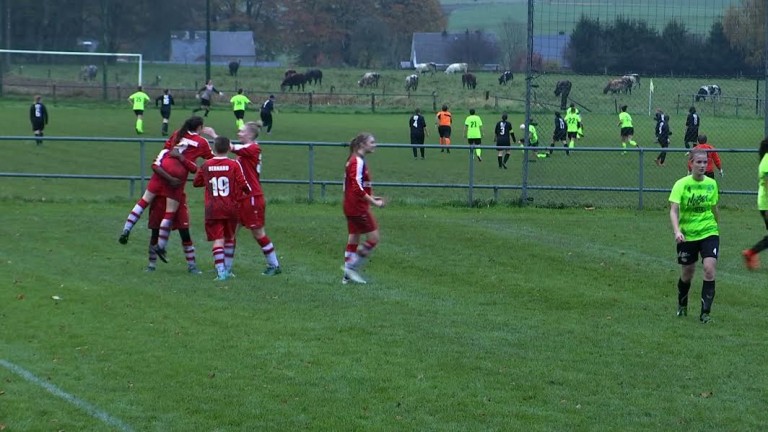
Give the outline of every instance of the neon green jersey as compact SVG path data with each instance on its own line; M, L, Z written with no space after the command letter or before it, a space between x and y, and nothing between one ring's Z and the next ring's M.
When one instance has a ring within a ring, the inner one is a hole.
M533 124L529 125L529 141L531 145L535 145L538 144L538 139L539 141L537 130Z
M763 156L763 157L759 165L759 173L758 196L757 200L758 206L758 210L768 210L768 190L766 190L765 182L768 180L768 154Z
M230 99L230 102L233 106L233 111L245 110L248 103L249 105L251 102L247 97L241 94L237 94Z
M476 115L471 115L466 118L465 123L467 130L467 138L472 139L482 138L481 128L483 125L482 121L480 117Z
M142 91L137 91L127 98L133 103L133 110L145 110L145 104L151 100L148 95Z
M680 229L687 241L700 240L713 235L719 235L719 229L713 210L717 205L719 198L717 182L713 179L705 176L702 180L698 181L690 175L678 180L673 187L669 197L670 202L679 204L680 208L679 215L679 223Z
M577 113L573 112L568 112L564 118L567 128L568 132L576 133L578 130L580 121L580 117Z
M632 119L630 114L626 112L621 112L619 115L620 127L623 128L633 127Z

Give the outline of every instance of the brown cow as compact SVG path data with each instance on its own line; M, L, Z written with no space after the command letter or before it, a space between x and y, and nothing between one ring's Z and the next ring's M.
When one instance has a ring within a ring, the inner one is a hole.
M613 94L621 92L626 92L629 84L627 80L620 78L614 79L608 82L606 86L603 91L604 95L610 92Z

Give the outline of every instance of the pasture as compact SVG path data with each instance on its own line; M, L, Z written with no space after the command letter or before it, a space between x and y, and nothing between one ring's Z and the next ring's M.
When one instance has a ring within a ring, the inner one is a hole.
M664 190L653 195L645 212L609 207L634 207L603 195L560 191L536 192L533 206L519 206L517 191L504 192L497 203L489 191L479 192L475 207L466 207L464 191L373 186L391 202L377 213L383 238L367 269L368 286L340 285L340 268L346 235L337 186L312 205L305 203L306 186L267 184L267 231L274 242L285 272L274 279L260 276L264 258L248 234L240 233L234 280L214 284L209 243L203 239L201 191L188 188L199 267L208 271L199 277L187 275L175 233L169 245L170 263L145 274L147 233L138 227L125 247L115 241L132 203L124 181L2 179L0 189L3 214L0 255L2 337L0 341L0 424L7 430L148 431L343 430L628 430L759 430L765 423L764 333L765 271L745 272L738 252L765 235L751 196L724 195L717 291L711 325L696 320L700 272L694 280L689 318L675 318L677 267ZM368 107L333 106L312 111L279 92L274 130L264 143L264 178L306 179L308 150L280 145L291 140L339 143L334 147L318 148L315 160L318 178L340 180L347 151L340 145L362 129L373 132L380 143L405 144L410 103L394 102L373 114ZM4 142L0 171L130 174L139 173L137 144L101 142L47 142L38 148L31 139ZM536 184L624 184L637 175L639 155L581 151L568 158L560 154L527 167ZM76 97L48 101L52 119L45 136L125 137L133 135L134 116L127 103L84 102ZM383 146L369 158L374 181L466 182L468 152L455 150L449 156L429 148L426 160L414 160L409 149ZM513 102L484 100L483 91L498 87L497 74L478 74L478 90L460 90L460 76L435 75L424 80L442 91L439 104L447 100L460 124L469 105L478 107L489 131L502 109L511 109L513 125L523 121ZM584 113L587 136L578 146L618 146L614 99L599 92L605 77L583 77L598 90L575 81L572 96L594 110ZM719 149L755 148L762 133L762 119L709 115L702 103L703 129ZM754 191L755 154L723 152L727 176L719 180L723 188ZM482 184L519 184L524 166L523 152L514 152L508 171L497 169L493 149L474 168ZM3 135L29 136L29 100L0 102ZM682 153L670 154L667 168L654 167L650 154L641 159L652 185L666 189L685 172ZM618 98L631 104L641 145L652 139L652 122L635 106L647 107L647 92ZM255 94L271 93L281 72L240 68ZM234 137L234 117L224 99L216 101L206 124ZM552 107L537 107L542 139L548 143ZM146 112L147 138L160 139L158 111ZM674 147L681 148L683 118L667 107L672 117ZM360 71L331 71L331 83L359 79ZM664 79L655 80L657 100L675 101ZM237 82L218 71L214 78L230 95ZM173 114L171 126L179 125L193 106L181 104ZM393 86L409 71L384 72L384 85ZM431 127L428 84L419 103ZM523 90L518 76L504 91L516 98ZM754 83L731 80L728 87L754 91ZM556 103L543 84L536 97ZM159 141L147 144L148 159L159 149ZM172 75L182 83L200 72ZM432 127L427 143L438 142ZM457 125L454 144L463 142ZM534 208L549 203L561 209Z

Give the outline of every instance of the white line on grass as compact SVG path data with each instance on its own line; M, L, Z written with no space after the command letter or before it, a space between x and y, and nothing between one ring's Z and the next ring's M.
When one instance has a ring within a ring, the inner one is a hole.
M43 388L52 394L63 399L92 416L117 429L124 432L133 432L132 428L120 420L109 415L89 403L78 398L39 378L30 372L6 360L0 359L0 365L13 372L30 382Z

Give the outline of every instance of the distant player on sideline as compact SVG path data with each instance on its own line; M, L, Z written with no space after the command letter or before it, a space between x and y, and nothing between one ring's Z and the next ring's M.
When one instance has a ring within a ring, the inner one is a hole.
M437 113L436 118L436 122L439 138L439 144L446 147L441 149L441 153L445 151L450 154L451 135L452 129L452 116L447 105L443 105L440 112Z
M686 119L686 130L684 138L684 144L686 148L690 148L692 144L695 147L699 135L700 121L700 117L696 110L694 106L689 107L689 113Z
M236 127L239 131L245 123L244 120L245 111L248 105L252 103L249 98L243 95L243 89L241 88L236 92L238 93L229 100L233 107L233 112L236 119Z
M567 135L567 130L566 123L562 116L560 112L555 112L554 125L554 129L553 134L552 141L550 145L549 155L553 155L553 150L555 146L555 143L561 143L566 150L566 155L570 154L568 150Z
M765 227L768 231L768 137L761 141L759 148L758 185L757 206ZM756 270L759 266L759 259L758 254L768 248L768 235L766 235L750 248L742 251L742 254L746 268L750 270Z
M48 112L45 106L42 102L42 96L37 95L33 104L31 105L29 114L34 136L37 137L36 142L37 146L42 145L43 141L39 138L43 137L43 131L49 120Z
M669 137L672 133L670 130L667 116L659 109L656 115L657 122L655 132L657 140L662 149L662 150L655 160L656 165L662 167L664 166L667 153L665 149L669 147L670 141Z
M345 172L343 210L347 220L348 236L345 255L345 262L342 268L344 272L342 283L346 284L351 281L357 283L366 284L365 279L358 273L378 244L380 238L377 222L370 210L370 206L384 207L385 201L380 197L372 195L371 179L365 160L366 156L375 151L376 143L374 136L368 133L359 133L350 143L350 154L345 166ZM363 245L358 246L362 236L366 236Z
M205 85L198 90L198 94L197 96L200 100L200 107L194 110L193 109L193 114L199 111L205 110L204 117L207 117L211 109L211 100L213 93L217 93L219 96L223 96L223 92L221 92L214 87L212 80L209 79Z
M687 316L688 296L698 257L701 256L704 271L701 295L701 306L700 321L707 324L710 320L710 314L715 294L715 275L719 249L718 204L719 195L717 182L704 175L707 164L707 153L700 149L693 149L688 158L692 166L692 174L679 179L674 185L669 197L671 222L677 247L677 261L682 266L681 275L677 283L678 293L677 317Z
M246 195L250 193L250 189L245 179L241 165L227 156L230 149L230 140L222 135L214 139L214 157L205 161L198 171L193 182L194 187L205 187L204 201L205 205L205 229L208 240L213 242L212 250L217 276L216 280L221 281L228 279L231 275L227 270L225 264L225 243L234 241L235 231L238 219L238 202Z
M496 144L498 152L497 151L498 168L508 169L506 164L510 156L511 147L511 143L517 141L513 130L512 129L512 125L508 120L508 113L503 113L500 121L496 123L494 130L494 141Z
M155 106L160 108L160 112L162 119L162 123L161 132L162 136L167 136L168 132L168 125L171 114L172 107L174 104L174 100L172 95L170 94L169 89L165 89L162 95L158 96L155 100Z
M270 95L268 99L262 104L260 112L260 117L264 126L267 130L267 134L271 134L271 130L273 125L273 112L277 112L274 105L275 97L274 95Z
M151 101L150 97L144 92L142 86L138 86L137 91L128 97L128 101L132 104L133 110L136 116L136 120L135 129L138 134L144 134L143 125L143 115L145 108L145 104Z
M465 119L464 128L464 135L469 145L481 146L482 142L483 131L482 130L483 123L481 118L476 113L475 109L471 108L469 111L469 116ZM473 157L476 156L479 162L483 162L481 156L482 152L482 148L476 148Z
M424 146L425 138L428 134L427 130L426 121L419 108L416 108L413 114L409 118L410 143L412 144L412 148L414 159L417 159L417 150L420 150L421 159L425 159L425 153Z
M626 150L628 144L634 147L637 147L637 143L632 139L634 132L633 124L631 116L627 111L628 105L623 105L620 109L618 126L619 125L621 129L620 130L621 144L623 149ZM625 150L622 154L626 154Z
M262 150L256 139L259 135L262 125L260 121L246 123L237 134L242 144L232 145L230 151L237 155L237 160L242 167L247 182L250 187L251 191L240 203L239 212L239 223L250 231L261 249L267 264L266 268L261 274L267 276L274 276L282 273L275 247L265 230L265 218L266 202L260 180L262 164ZM225 242L225 254L234 258L235 242L231 246L232 252L227 251L227 245ZM228 268L230 272L232 265L230 261Z

